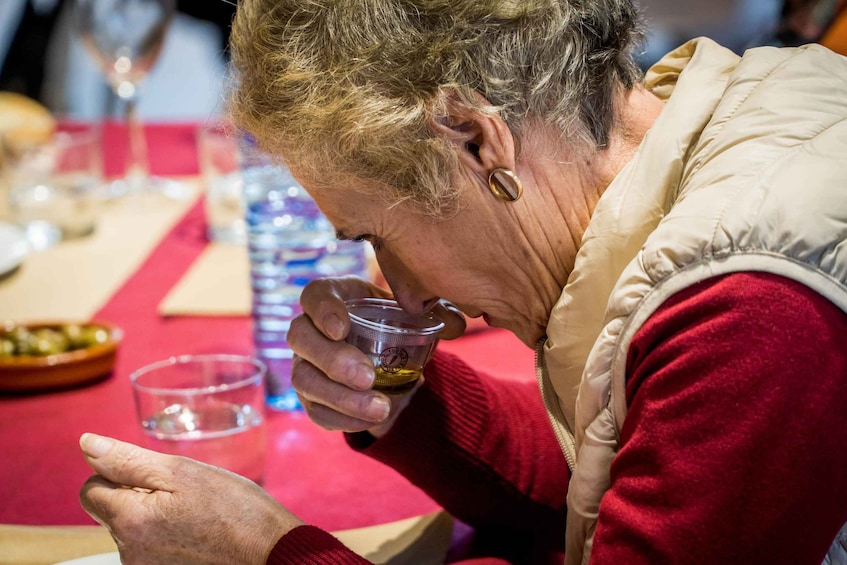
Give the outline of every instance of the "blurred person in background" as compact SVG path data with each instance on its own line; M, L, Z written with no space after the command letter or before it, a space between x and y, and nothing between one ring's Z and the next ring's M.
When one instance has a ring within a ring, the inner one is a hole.
M20 93L40 102L57 115L81 119L94 119L115 113L116 101L98 68L73 35L70 22L73 0L1 0L0 5L0 90ZM216 0L176 0L177 15L171 25L161 56L141 87L138 110L142 117L155 120L204 119L223 111L223 88L228 60L226 48L230 25L235 9L232 3Z
M343 300L386 292L356 278L316 280L302 294L304 313L292 323L288 339L297 356L292 381L312 421L342 433L351 447L396 469L459 519L501 540L503 554L516 563L537 563L564 550L566 563L816 564L845 561L847 509L847 347L847 59L821 46L748 49L742 57L704 37L673 49L643 76L635 59L643 35L638 10L629 0L355 1L241 0L232 33L233 63L239 77L232 108L236 121L288 165L345 239L369 240L394 298L409 312L437 311L455 338L465 326L461 314L441 307L446 299L467 315L508 330L537 353L537 382L495 380L439 349L411 393L392 397L373 390L374 369L367 356L343 341L350 324ZM81 504L115 536L123 562L362 563L329 534L304 523L253 483L198 463L87 433L80 444L95 473L81 489Z
M115 113L115 101L95 65L71 37L65 9L71 0L3 0L0 4L0 89L21 93L48 106L56 114L89 119ZM223 110L220 100L228 58L226 51L230 23L235 10L234 3L226 0L177 0L178 15L159 61L142 86L139 107L140 114L147 119L204 119ZM646 14L647 40L637 58L641 68L647 68L672 48L694 37L707 36L738 53L755 41L763 41L779 24L780 0L644 0L640 3Z
M817 42L843 55L847 55L847 0L784 0L781 11L779 22L772 33L760 40L759 44L790 47Z
M70 37L64 6L70 4L70 0L6 0L0 3L0 91L18 92L41 102L58 114L92 119L105 112L111 115L115 102L95 66ZM674 47L694 37L706 35L739 54L746 48L762 44L791 46L821 40L834 21L833 12L843 11L844 2L836 0L716 0L709 2L694 0L641 0L647 31L642 51L636 55L640 66L645 69ZM143 116L156 119L203 119L222 110L220 102L228 55L226 50L230 23L235 10L234 4L224 0L177 0L179 15L173 25L174 30L160 60L146 81L140 101L140 111ZM845 19L844 30L832 33L823 43L837 52L847 53L847 23Z
M646 39L642 52L635 55L642 69L646 69L671 50L690 39L701 36L709 37L739 55L761 37L768 35L779 24L781 0L642 0L638 2L642 9L645 20Z

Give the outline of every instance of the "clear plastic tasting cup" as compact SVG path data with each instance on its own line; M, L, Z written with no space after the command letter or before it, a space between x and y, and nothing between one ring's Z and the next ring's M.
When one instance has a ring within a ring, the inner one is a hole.
M362 351L371 358L375 369L374 389L390 394L399 394L411 390L421 375L424 366L429 359L438 341L438 335L445 325L441 320L430 314L418 315L407 313L393 300L370 298L348 300L346 303L351 322L351 329L346 341Z
M264 474L266 450L266 425L264 413L264 381L266 369L262 362L250 356L221 354L175 356L146 366L135 371L130 377L140 424L147 438L147 446L157 451L184 456L227 469L261 484Z

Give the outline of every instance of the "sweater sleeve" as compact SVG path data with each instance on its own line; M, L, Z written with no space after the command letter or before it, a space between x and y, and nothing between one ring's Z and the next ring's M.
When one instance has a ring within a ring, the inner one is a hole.
M356 554L345 546L336 538L327 532L313 526L304 525L293 529L277 541L266 562L267 565L366 565L370 562Z
M705 281L670 298L637 333L629 349L627 391L629 411L621 433L621 448L612 465L611 487L601 502L591 563L672 563L819 564L847 515L847 346L847 315L827 300L798 283L774 275L759 273L739 273Z
M451 354L437 351L425 372L425 382L388 434L376 441L368 434L347 434L347 442L354 448L392 467L428 494L455 517L476 527L481 537L474 542L487 553L523 562L544 563L556 560L564 544L565 504L569 475L566 462L552 431L534 381L505 381L478 373ZM267 562L274 565L301 563L366 563L329 534L311 526L293 529L278 541Z
M507 532L513 541L516 537L532 538L531 546L549 549L563 546L566 495L569 473L565 459L553 433L534 381L507 381L480 374L452 354L437 352L425 371L426 381L387 435L372 443L359 443L359 434L347 435L350 445L395 469L424 491L454 516L478 529Z

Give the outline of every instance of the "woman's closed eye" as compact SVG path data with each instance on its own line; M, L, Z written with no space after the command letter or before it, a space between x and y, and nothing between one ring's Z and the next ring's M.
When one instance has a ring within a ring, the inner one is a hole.
M374 251L378 251L382 247L382 242L380 238L372 234L366 233L360 234L353 236L348 236L344 233L338 232L336 237L340 240L347 240L359 242L366 241L371 245Z

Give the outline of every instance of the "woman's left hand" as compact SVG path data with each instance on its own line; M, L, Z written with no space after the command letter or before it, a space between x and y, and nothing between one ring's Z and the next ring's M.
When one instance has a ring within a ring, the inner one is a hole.
M80 439L80 445L88 463L96 472L82 487L80 497L83 508L97 521L107 528L117 544L123 564L234 563L262 565L279 538L303 523L254 482L227 471L186 458L158 453L131 444L92 434L84 434Z

